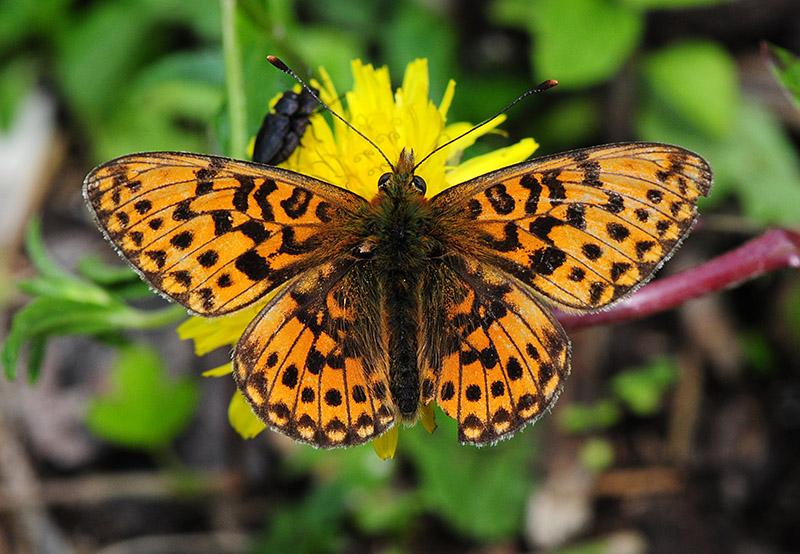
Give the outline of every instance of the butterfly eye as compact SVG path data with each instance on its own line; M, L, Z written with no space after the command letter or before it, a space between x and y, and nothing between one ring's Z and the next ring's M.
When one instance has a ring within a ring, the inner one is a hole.
M379 178L378 183L378 188L381 189L385 188L389 183L392 175L391 173L385 173Z
M411 183L413 187L421 194L425 194L426 190L426 183L422 178L418 176L414 176Z

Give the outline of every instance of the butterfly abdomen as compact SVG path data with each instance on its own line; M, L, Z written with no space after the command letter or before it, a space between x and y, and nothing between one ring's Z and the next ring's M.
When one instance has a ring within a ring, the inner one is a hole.
M417 362L417 322L418 302L413 293L419 280L413 278L393 280L386 284L384 290L384 312L389 332L388 352L389 356L390 391L401 418L411 421L415 417L419 406L420 392L420 374Z
M419 286L420 276L427 261L427 237L430 214L427 203L421 195L410 190L398 187L380 195L374 204L375 255L374 259L383 294L382 311L388 334L388 348L390 391L400 418L409 421L416 419L420 401L420 370L418 364Z

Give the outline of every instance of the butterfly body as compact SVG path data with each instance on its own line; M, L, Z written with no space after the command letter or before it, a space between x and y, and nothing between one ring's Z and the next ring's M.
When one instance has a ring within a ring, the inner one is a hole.
M403 151L393 172L380 177L377 195L371 201L317 179L278 168L198 154L159 152L126 156L99 166L87 176L83 191L96 220L114 246L155 289L199 315L219 316L244 308L278 289L241 335L233 355L233 375L241 391L263 422L290 437L323 448L365 443L399 421L414 421L420 406L433 401L458 422L459 441L479 445L495 442L538 418L553 405L570 370L570 341L545 304L581 311L601 309L619 301L649 279L681 242L696 219L696 200L710 192L711 171L704 159L682 148L656 143L609 144L540 158L491 172L425 198L425 183L414 174L413 154Z

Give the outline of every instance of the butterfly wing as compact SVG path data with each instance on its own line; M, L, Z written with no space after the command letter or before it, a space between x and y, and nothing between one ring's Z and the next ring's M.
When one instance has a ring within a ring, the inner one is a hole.
M235 349L233 373L238 386L259 417L272 427L299 441L326 448L361 444L385 431L394 421L395 409L389 393L388 364L380 314L380 294L369 266L342 259L308 271L292 280L273 297L245 331Z
M629 143L607 145L559 154L521 163L484 175L442 192L431 200L448 232L445 242L518 278L561 307L579 310L598 309L617 301L648 280L685 237L696 219L697 198L709 195L712 182L711 169L703 158L680 147L654 143Z
M459 256L449 256L431 264L422 279L422 308L425 315L420 332L421 349L420 362L423 377L422 404L435 399L446 414L457 420L459 441L479 445L495 442L541 416L556 400L569 371L569 341L560 325L527 287L515 279L487 265Z
M338 187L286 170L219 157L185 153L155 152L125 156L101 165L88 175L84 184L84 195L100 227L118 250L152 287L199 315L216 316L233 312L259 299L268 291L308 268L317 265L346 243L338 219L366 204L364 199Z

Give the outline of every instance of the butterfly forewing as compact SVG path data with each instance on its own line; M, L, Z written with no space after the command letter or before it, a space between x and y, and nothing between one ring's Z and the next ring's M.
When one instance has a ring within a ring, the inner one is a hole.
M487 174L440 193L431 201L436 208L454 219L454 227L462 230L451 239L457 248L473 254L520 279L558 305L580 310L601 308L623 297L648 279L669 256L689 231L696 218L696 200L709 194L711 183L711 169L702 157L679 147L654 143L631 143L603 146L559 154L522 163Z
M704 159L682 148L654 143L631 143L602 146L545 157L495 171L442 192L428 202L421 197L383 191L371 203L343 189L294 172L263 165L204 155L162 152L125 156L96 168L85 180L84 195L107 238L155 289L199 315L215 316L237 311L283 285L246 329L234 350L234 376L240 389L262 421L291 437L318 447L354 446L381 434L399 418L414 419L414 404L435 401L458 423L460 441L480 445L495 442L541 416L555 401L569 372L570 345L565 333L540 300L581 311L606 307L646 281L685 237L696 218L696 201L710 192L712 172ZM411 155L403 154L393 182L413 178ZM408 337L395 345L417 359L417 367L389 349L390 337ZM403 390L407 406L401 411L391 393ZM390 314L409 315L397 322ZM405 259L412 271L397 263Z
M293 280L280 290L248 327L237 345L234 357L234 374L239 388L262 420L296 440L327 448L360 444L383 432L394 422L394 406L389 394L388 368L380 328L383 323L375 309L376 291L374 277L359 274L365 268L353 268L353 261L344 260L311 270ZM368 283L372 286L365 291L362 283Z
M365 203L363 199L345 190L290 171L225 158L184 153L156 152L126 156L101 165L88 175L84 184L84 194L98 223L112 243L154 288L197 314L211 316L226 314L248 305L294 275L321 262L322 254L331 255L331 242L337 239L338 220Z

